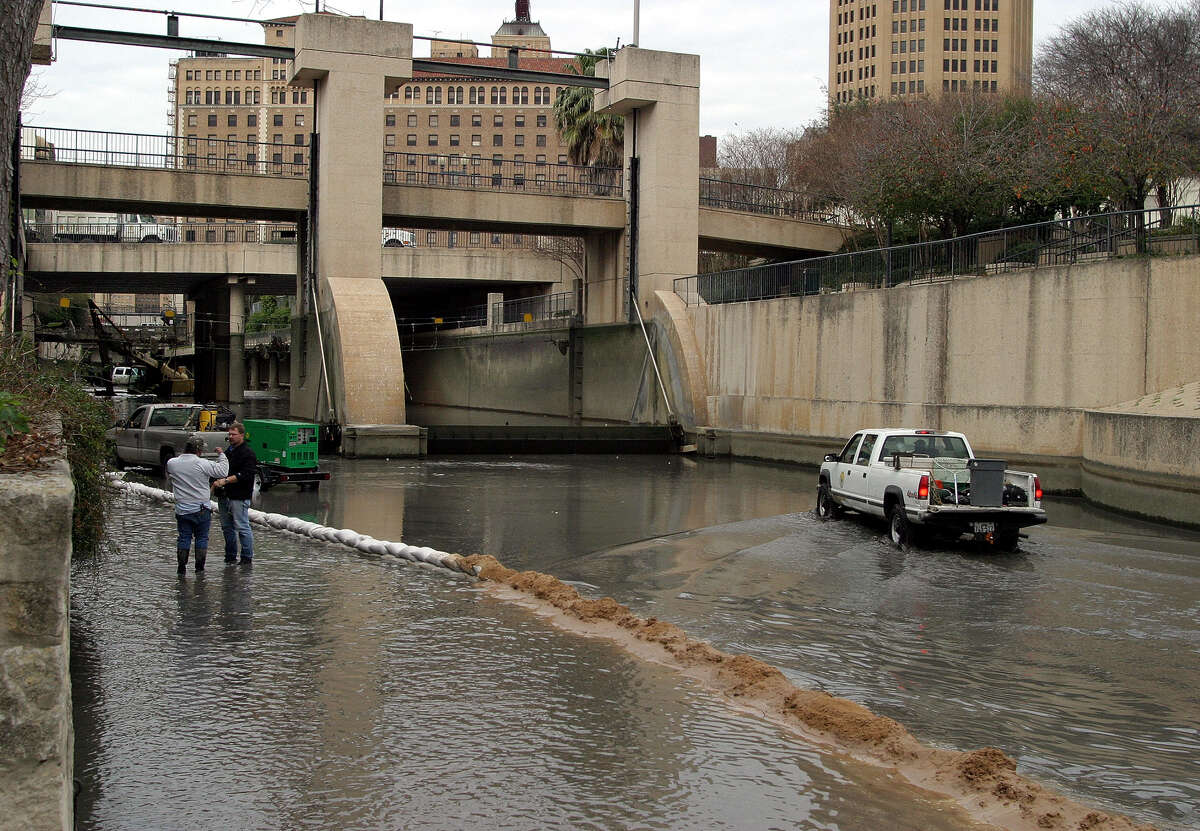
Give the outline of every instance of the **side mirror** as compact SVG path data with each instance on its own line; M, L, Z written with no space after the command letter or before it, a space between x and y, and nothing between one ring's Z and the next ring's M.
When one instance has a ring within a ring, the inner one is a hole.
M824 459L825 462L834 462L838 461L839 457L837 454L825 454Z

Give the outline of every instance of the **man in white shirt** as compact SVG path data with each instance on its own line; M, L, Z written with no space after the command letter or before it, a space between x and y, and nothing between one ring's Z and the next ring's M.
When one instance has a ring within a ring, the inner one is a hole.
M222 448L218 448L218 457L216 461L202 459L196 454L199 449L196 442L190 441L185 444L183 455L171 458L167 463L167 476L175 495L175 511L178 533L177 551L178 573L184 575L193 539L195 540L195 571L200 572L204 571L212 512L210 506L210 480L225 477L228 472L228 463Z

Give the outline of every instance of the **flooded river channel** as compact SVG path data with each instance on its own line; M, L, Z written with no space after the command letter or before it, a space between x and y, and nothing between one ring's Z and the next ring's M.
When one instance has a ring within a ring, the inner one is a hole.
M742 713L668 668L640 661L614 644L569 633L465 579L257 527L254 569L222 566L216 539L207 575L175 577L173 520L168 507L122 495L111 516L112 550L72 571L72 645L79 828L379 829L956 829L973 827L956 806L918 793L884 771L822 752L780 728ZM550 572L590 595L610 595L639 614L670 621L726 652L750 654L779 668L795 683L850 698L899 721L928 744L959 749L996 745L1018 761L1020 772L1078 800L1170 829L1200 828L1200 534L1118 519L1068 500L1049 504L1052 525L1034 529L1015 555L889 547L881 527L853 521L821 523L811 515L814 472L793 467L672 457L557 456L328 461L334 479L315 493L282 486L262 496L261 509L456 553L492 553L509 567Z

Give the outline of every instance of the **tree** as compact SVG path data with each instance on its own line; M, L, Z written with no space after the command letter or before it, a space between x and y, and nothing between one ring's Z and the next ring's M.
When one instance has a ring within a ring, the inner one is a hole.
M1200 2L1185 8L1152 8L1136 2L1097 10L1070 22L1041 46L1035 71L1035 89L1048 103L1073 113L1068 131L1050 134L1075 171L1069 182L1084 181L1105 191L1111 200L1125 210L1141 210L1149 192L1197 169L1197 137L1200 133Z
M733 134L723 137L719 148L718 163L721 169L717 175L723 179L774 188L791 188L789 158L792 146L802 138L802 132L793 129L763 128L740 134Z
M623 161L623 117L615 115L595 113L593 109L593 89L587 87L567 86L553 104L556 127L567 148L571 164L610 168L622 167ZM574 62L566 67L573 75L594 76L597 62L610 56L612 49L603 48L595 51L589 49Z
M30 70L34 35L44 0L5 0L4 14L0 14L0 219L3 223L3 229L0 233L0 285L4 298L8 297L8 283L13 262L12 213L16 208L13 198L13 172L10 150L14 141L22 91Z

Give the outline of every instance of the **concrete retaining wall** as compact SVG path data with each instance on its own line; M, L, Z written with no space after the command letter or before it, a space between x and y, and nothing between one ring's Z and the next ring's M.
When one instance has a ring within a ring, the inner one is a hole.
M1085 431L1114 430L1103 442L1097 433L1090 440L1094 449L1146 430L1143 424L1095 416L1090 411L1200 378L1200 258L1136 259L1037 270L892 289L689 308L685 323L694 329L672 340L695 341L705 403L696 424L718 429L733 454L812 463L856 430L866 426L907 424L967 432L977 449L1037 469L1050 489L1095 491L1097 501L1163 518L1175 518L1180 507L1158 510L1122 504L1111 476L1100 476L1101 464L1116 470L1140 467L1131 456L1110 455L1084 467ZM1193 517L1200 513L1192 488L1200 481L1200 454L1193 453L1171 472ZM1160 423L1147 432L1169 447L1172 434Z
M73 742L69 665L69 572L74 491L66 461L59 459L43 472L0 475L0 749L0 829L70 829L73 825Z

